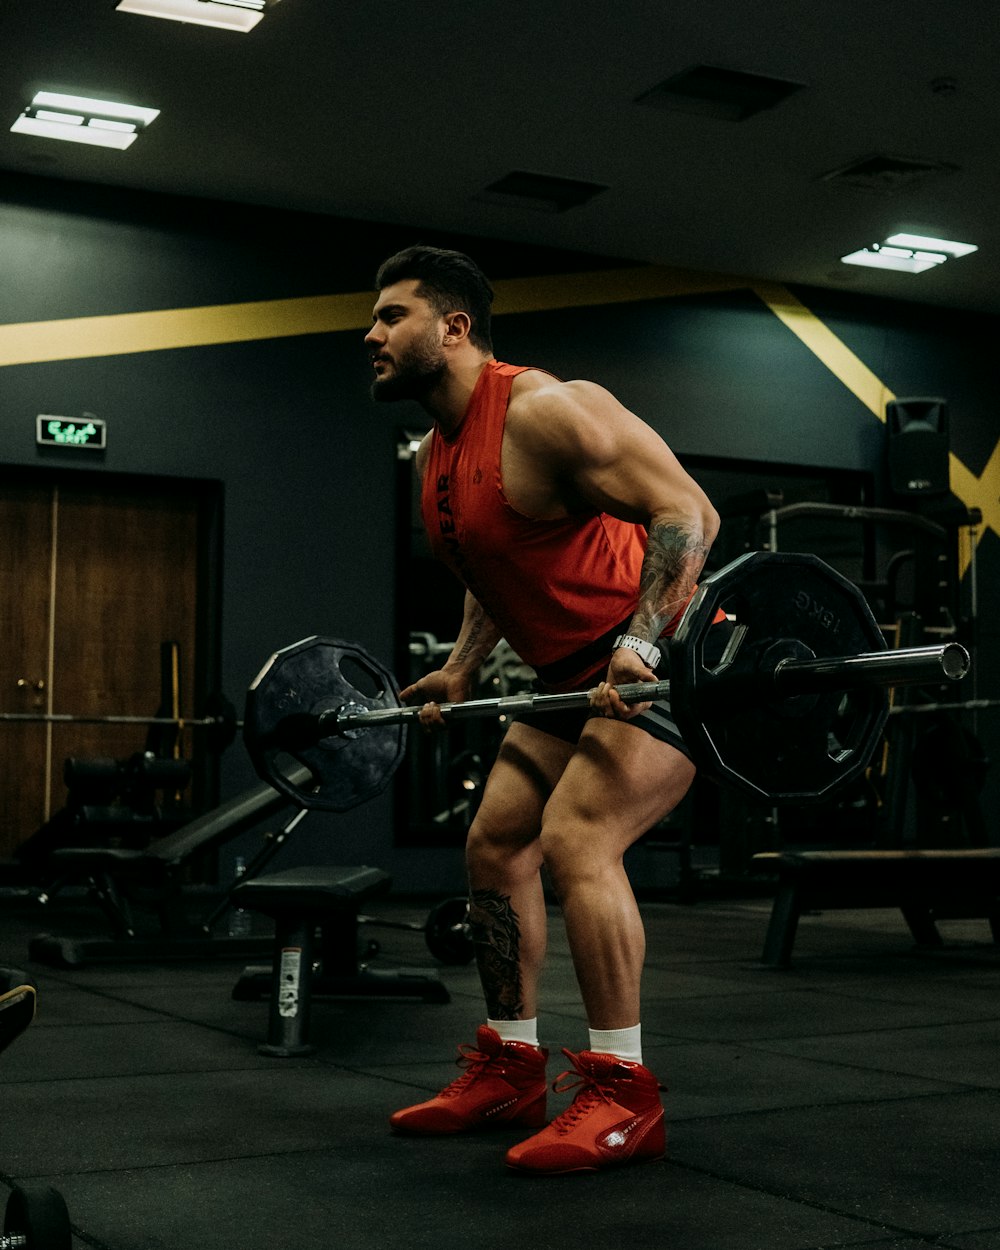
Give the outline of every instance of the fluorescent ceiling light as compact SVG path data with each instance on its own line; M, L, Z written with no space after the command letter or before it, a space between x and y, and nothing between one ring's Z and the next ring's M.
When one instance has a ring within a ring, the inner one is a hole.
M37 109L34 115L36 119L46 121L57 122L67 125L83 125L86 119L82 115L66 113L62 113L40 109Z
M978 246L969 244L938 239L933 237L917 235L906 233L900 233L889 237L886 242L891 245L914 249L922 249L944 253L955 258L967 255L978 250Z
M159 110L98 99L51 92L39 92L11 128L12 132L122 150L131 146L140 131L159 115Z
M947 259L942 254L932 258L926 254L920 259L911 252L898 249L875 247L871 249L862 249L841 258L843 263L916 274L931 268Z
M42 91L36 94L32 102L32 107L47 107L79 112L89 116L98 116L104 118L114 118L135 122L143 126L147 125L159 115L159 110L88 97Z
M116 7L118 11L247 33L255 27L264 15L265 0L121 0Z
M899 233L888 237L884 243L861 249L841 258L842 263L916 274L935 268L952 258L966 255L979 249L974 245L942 240L927 236Z
M87 126L74 127L60 122L47 121L23 115L11 126L11 131L38 137L55 139L124 150L134 142L136 134L125 135L101 130Z

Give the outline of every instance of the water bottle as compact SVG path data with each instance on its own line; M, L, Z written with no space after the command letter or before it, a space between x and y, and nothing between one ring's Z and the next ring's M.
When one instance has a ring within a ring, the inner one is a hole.
M230 911L229 926L228 932L230 937L247 937L251 934L252 922L251 913L242 908L233 906ZM247 867L245 857L241 855L236 857L235 866L235 876L237 883L246 875Z

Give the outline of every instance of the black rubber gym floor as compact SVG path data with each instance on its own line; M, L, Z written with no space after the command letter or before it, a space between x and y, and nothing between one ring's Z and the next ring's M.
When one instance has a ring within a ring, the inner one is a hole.
M900 914L890 911L842 911L803 917L790 970L764 969L759 963L770 900L643 904L649 942L643 1023L646 1061L668 1085L669 1160L605 1174L534 1181L507 1174L501 1159L517 1130L460 1139L412 1140L390 1136L385 1120L393 1108L424 1097L455 1076L454 1047L472 1039L482 1011L472 967L438 968L452 996L447 1006L404 1000L319 1002L313 1008L314 1057L291 1060L262 1058L255 1049L267 1030L267 1005L230 999L240 964L118 965L59 972L27 962L28 939L38 930L84 932L95 919L79 901L58 902L43 921L25 902L0 901L0 963L25 966L39 984L37 1022L0 1057L0 1181L52 1183L66 1197L78 1246L117 1250L467 1250L670 1247L674 1250L813 1250L852 1247L1000 1250L1000 956L985 921L942 922L943 951L917 952ZM564 938L555 912L541 1026L553 1078L565 1067L558 1047L584 1048L587 1037ZM418 936L381 930L379 966L426 967L430 962ZM418 920L427 906L392 901L379 911Z

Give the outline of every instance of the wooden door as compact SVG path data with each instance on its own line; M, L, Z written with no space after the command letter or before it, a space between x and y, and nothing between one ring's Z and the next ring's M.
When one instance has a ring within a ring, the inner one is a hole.
M162 709L161 646L176 641L180 658L177 708L184 715L194 714L197 632L199 502L192 492L118 487L111 478L97 488L61 484L30 489L0 488L0 543L4 581L0 596L6 645L0 676L0 711L43 711L80 716L155 716ZM146 747L146 726L7 723L0 723L0 794L0 855L8 854L66 802L63 763L68 756L125 759ZM13 775L21 779L15 788L6 782ZM194 742L182 743L188 755Z
M0 710L18 713L43 712L48 709L49 646L50 630L49 612L53 557L52 534L53 508L52 491L13 485L0 489ZM0 723L0 856L5 855L39 824L47 788L48 734L45 724Z

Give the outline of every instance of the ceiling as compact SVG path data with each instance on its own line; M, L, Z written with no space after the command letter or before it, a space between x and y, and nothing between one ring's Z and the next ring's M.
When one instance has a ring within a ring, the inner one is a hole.
M248 36L120 13L112 0L7 0L0 13L0 170L308 211L580 251L601 256L801 283L1000 314L1000 19L995 0L627 0L591 6L560 0L409 0L363 5L342 0L281 0ZM9 134L8 127L40 88L156 106L162 114L126 153ZM803 84L782 102L741 121L647 106L637 96L695 66L711 66ZM915 277L845 266L838 258L901 230L979 244L979 252ZM607 188L581 206L557 213L481 194L512 170L588 182ZM825 176L872 156L894 163L862 186Z

